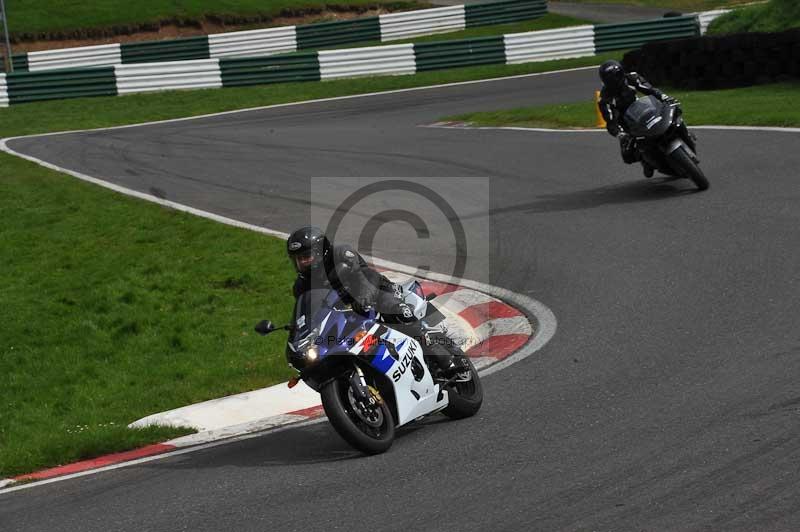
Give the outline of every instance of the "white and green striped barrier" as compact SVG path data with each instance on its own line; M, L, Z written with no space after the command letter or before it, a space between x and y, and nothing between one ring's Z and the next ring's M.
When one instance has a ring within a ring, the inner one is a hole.
M695 13L698 17L700 25L700 29L701 35L705 35L711 22L715 19L731 11L727 9L719 9L706 12Z
M472 27L539 18L547 13L547 0L501 0L482 4L427 9L341 21L224 33L170 40L102 45L32 52L13 56L15 71L39 72L46 70L127 64L233 57L248 57L265 56L363 42L384 42L426 35L457 31Z
M4 73L0 73L0 107L4 107L8 106L9 102L6 81L6 76Z
M401 44L366 48L324 51L318 52L320 76L322 80L381 75L407 75L416 73L416 64L414 48L413 44Z
M126 94L180 89L219 88L223 87L219 63L219 59L204 59L179 62L133 64L129 65L118 65L114 67L118 94Z
M464 5L459 5L444 8L379 15L380 25L381 41L385 42L433 34L460 31L466 29L466 9Z
M208 36L209 52L210 58L233 57L244 57L265 56L297 51L296 26L260 29L247 31L213 34Z
M120 44L103 45L32 52L27 54L27 71L38 71L56 69L114 65L122 63L121 48Z
M14 73L6 76L7 97L0 96L0 105L51 99L101 95L111 95L179 89L210 88L302 81L314 81L380 75L409 75L419 72L458 67L494 64L511 64L590 56L606 51L634 48L648 42L699 36L699 21L696 15L618 24L585 26L457 40L295 53L256 57L224 57L184 61L126 64L104 67Z
M504 35L505 56L507 64L513 64L573 57L583 57L596 55L594 26L590 25L543 31Z

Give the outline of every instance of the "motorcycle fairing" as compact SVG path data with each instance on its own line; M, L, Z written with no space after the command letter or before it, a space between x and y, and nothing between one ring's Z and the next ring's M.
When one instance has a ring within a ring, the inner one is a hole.
M337 308L338 294L332 290L314 289L303 295L296 308L295 329L289 344L291 349L297 351L305 348L311 342L317 345L321 359L332 354L346 352L354 343L352 337L358 330L370 328L375 322L377 316L373 310L367 316L363 316L344 308Z
M402 292L402 298L412 311L416 319L419 320L424 319L427 311L428 302L424 297L424 293L418 281L412 279L412 280L400 285Z
M377 345L369 359L372 366L378 371L386 375L393 388L397 408L398 426L405 424L419 417L445 408L448 404L447 392L441 389L440 385L435 383L427 365L424 360L422 347L416 339L381 324L375 324L361 340L350 350L353 354L360 355L366 342L371 342L370 337L377 338Z
M653 96L646 96L638 99L627 109L623 118L628 132L635 137L655 137L663 135L668 130L672 123L672 115L673 111L671 106L665 104Z

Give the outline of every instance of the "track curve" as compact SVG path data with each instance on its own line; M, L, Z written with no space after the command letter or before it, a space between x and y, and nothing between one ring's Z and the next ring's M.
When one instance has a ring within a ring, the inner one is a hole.
M417 127L452 113L579 100L595 89L594 72L583 70L268 109L126 129L18 139L7 143L13 150L144 192L154 191L177 202L284 231L304 221L309 175L409 176L493 176L491 210L484 212L492 245L492 284L543 300L559 318L559 332L541 353L485 380L486 403L478 418L456 423L430 423L405 430L391 453L366 459L353 454L325 424L302 427L197 453L1 496L0 522L15 530L220 530L367 528L372 530L433 529L653 530L674 529L800 529L799 441L797 376L800 372L800 224L797 135L777 132L698 130L704 170L713 182L710 192L697 194L687 182L642 179L635 168L622 166L614 142L606 136L496 130L449 130ZM408 250L376 249L376 254L402 263Z

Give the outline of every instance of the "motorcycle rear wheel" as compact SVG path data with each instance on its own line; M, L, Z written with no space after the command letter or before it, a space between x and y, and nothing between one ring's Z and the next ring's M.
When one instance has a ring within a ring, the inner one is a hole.
M677 149L670 155L672 162L683 176L692 180L699 190L703 191L708 189L710 185L708 180L700 168L690 156L683 147Z
M349 396L350 382L346 379L334 379L322 388L321 393L322 404L325 412L331 424L339 435L354 448L366 454L379 454L388 450L392 445L395 433L394 419L388 406L383 400L379 406L382 419L380 426L374 427L369 425L359 417L350 403Z

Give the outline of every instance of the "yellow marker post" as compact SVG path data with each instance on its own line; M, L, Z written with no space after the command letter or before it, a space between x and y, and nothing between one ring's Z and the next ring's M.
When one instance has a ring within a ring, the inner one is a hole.
M596 105L595 106L597 118L597 123L596 128L605 128L607 124L601 112L599 105L601 95L601 91L595 91L595 101Z

